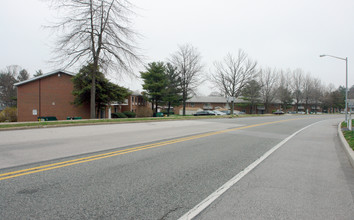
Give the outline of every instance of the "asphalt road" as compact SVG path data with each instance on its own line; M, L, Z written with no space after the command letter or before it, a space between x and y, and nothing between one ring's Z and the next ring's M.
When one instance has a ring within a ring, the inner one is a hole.
M334 128L342 118L323 116L282 116L253 118L163 122L39 129L0 132L0 219L178 219L273 147L290 135L308 125L319 122L298 134L222 195L196 218L206 219L271 218L283 219L303 217L315 219L336 214L337 219L347 219L354 214L353 196L354 188L353 168L349 166L338 143ZM275 194L271 191L272 187L279 190ZM313 181L299 181L305 177ZM322 131L326 131L324 140ZM307 213L300 216L296 213ZM305 162L309 157L311 162ZM268 187L262 188L263 183ZM321 195L320 191L327 192ZM291 195L297 195L294 199Z

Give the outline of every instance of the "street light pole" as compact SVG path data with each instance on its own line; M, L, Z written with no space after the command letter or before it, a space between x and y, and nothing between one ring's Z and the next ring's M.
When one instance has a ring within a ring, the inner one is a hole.
M345 120L347 124L347 126L349 126L348 119L348 57L344 58L330 55L320 55L320 57L323 57L327 56L338 59L343 60L345 60L346 64L346 83L345 100Z

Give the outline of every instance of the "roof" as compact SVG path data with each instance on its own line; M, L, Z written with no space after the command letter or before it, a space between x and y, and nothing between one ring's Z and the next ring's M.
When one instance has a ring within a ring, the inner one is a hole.
M230 101L228 101L226 97L218 96L195 96L190 99L186 101L188 102L201 103L230 103ZM239 103L246 102L243 99L237 98L236 97L235 103Z
M75 76L76 74L65 70L59 69L60 70L56 70L39 76L31 78L27 80L19 82L14 84L14 86L19 86L30 82L35 81L39 79L47 77L55 74L62 73L72 76Z

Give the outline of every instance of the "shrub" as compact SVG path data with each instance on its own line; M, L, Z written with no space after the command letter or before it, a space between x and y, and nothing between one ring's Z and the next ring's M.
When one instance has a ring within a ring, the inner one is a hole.
M137 107L136 116L139 117L152 117L153 113L152 109L149 107L139 107L138 109Z
M128 111L126 111L122 113L124 114L129 118L135 118L136 117L136 113Z
M0 113L0 122L16 122L17 120L17 108L13 107L7 107L1 112Z
M128 117L124 114L119 112L117 113L112 113L111 116L113 118L126 118Z

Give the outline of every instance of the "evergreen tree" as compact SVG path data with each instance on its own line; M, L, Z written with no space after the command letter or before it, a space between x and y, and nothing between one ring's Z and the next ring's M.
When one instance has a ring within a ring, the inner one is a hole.
M166 87L167 82L167 78L165 72L166 68L163 62L152 62L154 63L149 63L147 67L145 72L139 72L141 73L141 77L144 81L143 88L145 90L144 94L144 98L151 102L152 104L152 108L156 114L157 112L158 104L161 103L163 95L164 90Z
M28 70L22 69L19 73L17 77L17 79L19 82L24 81L28 79L29 79L29 73L26 71Z
M244 100L246 100L250 103L251 111L251 115L256 109L256 103L257 105L260 101L261 92L260 94L261 86L256 80L250 80L243 89L241 94L242 94Z
M167 63L165 67L166 71L165 70L166 80L167 81L165 90L163 92L163 98L162 96L163 101L167 104L168 108L167 113L169 117L170 114L170 110L171 106L177 106L181 105L182 100L183 100L181 84L181 79L178 72L176 67L169 63Z
M128 89L117 85L111 82L105 78L104 74L97 70L96 71L96 93L95 97L96 107L97 112L96 113L96 117L98 117L99 111L101 107L113 101L123 102L130 93ZM73 104L78 105L85 103L89 104L91 95L90 96L91 88L92 84L91 83L92 72L94 68L95 67L91 64L82 67L77 75L73 79L74 86L73 95L76 97Z
M43 73L41 69L39 70L37 70L33 77L37 77L43 75Z

